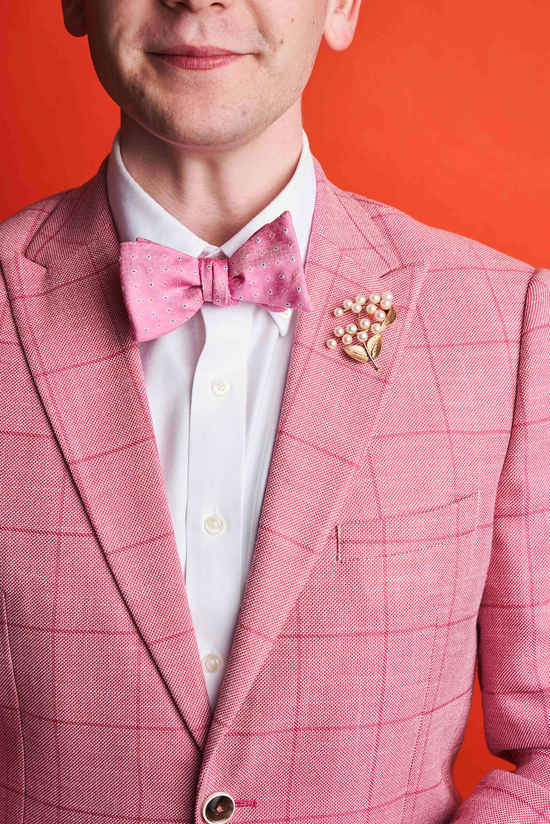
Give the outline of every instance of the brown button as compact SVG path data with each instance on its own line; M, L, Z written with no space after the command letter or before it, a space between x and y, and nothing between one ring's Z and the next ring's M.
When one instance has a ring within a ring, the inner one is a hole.
M232 797L226 793L220 792L216 792L209 795L204 801L202 809L202 815L205 821L210 822L228 822L233 816L235 809L235 803Z

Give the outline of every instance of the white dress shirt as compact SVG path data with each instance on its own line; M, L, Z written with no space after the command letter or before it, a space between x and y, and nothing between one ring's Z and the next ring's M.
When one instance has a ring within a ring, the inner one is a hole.
M176 329L153 340L138 343L163 477L210 703L214 710L229 656L250 567L280 411L297 318L297 309L274 313L254 303L244 302L223 308L206 301L195 315ZM228 257L256 231L288 209L291 214L304 263L307 253L316 195L315 170L305 131L300 159L291 181L270 204L221 247L212 246L191 232L139 186L123 165L118 131L109 158L107 181L109 202L120 242L143 237L193 256Z

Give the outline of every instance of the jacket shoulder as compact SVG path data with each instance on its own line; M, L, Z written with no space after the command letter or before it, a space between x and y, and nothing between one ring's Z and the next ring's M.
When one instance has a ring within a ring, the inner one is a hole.
M78 189L72 188L52 194L26 206L11 215L0 222L0 258L24 253L30 241L41 226L55 210L63 199L73 194Z
M512 281L517 285L518 281L528 281L536 269L530 263L520 260L469 237L423 223L410 215L394 207L355 193L333 187L336 194L347 207L353 209L356 216L364 215L375 223L383 238L403 261L425 259L429 261L431 272L445 272L447 276L472 277L477 272L481 278L498 278L499 282Z

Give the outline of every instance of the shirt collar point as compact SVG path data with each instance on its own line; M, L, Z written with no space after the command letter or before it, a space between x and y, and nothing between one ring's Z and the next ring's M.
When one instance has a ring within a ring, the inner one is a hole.
M268 310L269 313L278 327L281 336L285 336L289 330L292 313L285 317L282 317L284 313L280 312L275 312Z

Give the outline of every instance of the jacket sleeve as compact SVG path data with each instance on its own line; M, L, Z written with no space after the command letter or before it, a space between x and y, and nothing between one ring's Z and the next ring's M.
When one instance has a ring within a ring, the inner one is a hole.
M492 552L478 618L479 646L479 668L486 739L490 752L515 764L515 772L495 769L487 773L451 819L452 824L535 824L550 822L550 270L541 269L534 272L528 284L524 310L512 431L498 486L495 507Z

